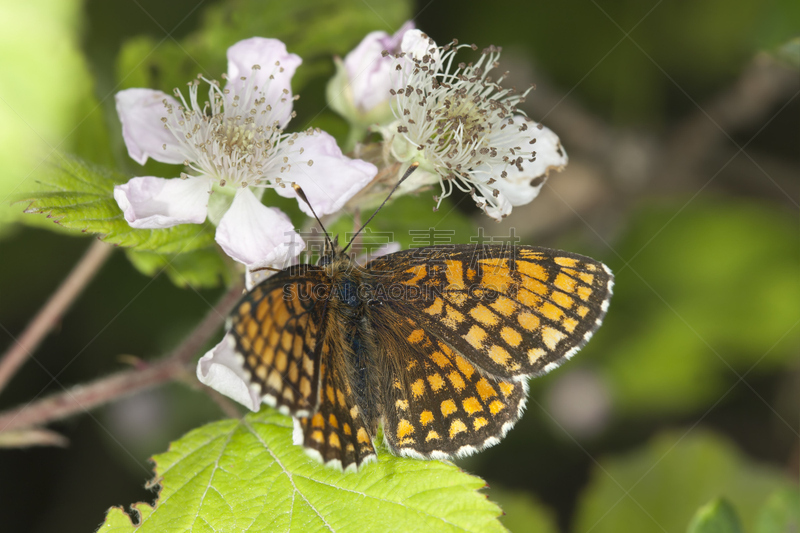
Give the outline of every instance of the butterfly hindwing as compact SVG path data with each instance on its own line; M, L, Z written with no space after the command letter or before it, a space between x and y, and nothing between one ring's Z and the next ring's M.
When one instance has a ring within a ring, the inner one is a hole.
M243 368L249 374L251 386L257 388L264 402L294 416L309 416L317 407L319 382L319 361L317 337L324 328L329 291L328 279L323 270L304 264L285 270L261 283L247 294L232 313L230 327L236 341L236 352L243 357Z
M376 259L366 266L373 283L386 298L385 305L394 308L400 315L412 317L425 330L446 342L484 372L501 379L519 379L548 371L573 355L591 336L599 326L607 309L614 278L605 265L590 258L566 252L527 246L475 246L459 245L428 247L403 251Z

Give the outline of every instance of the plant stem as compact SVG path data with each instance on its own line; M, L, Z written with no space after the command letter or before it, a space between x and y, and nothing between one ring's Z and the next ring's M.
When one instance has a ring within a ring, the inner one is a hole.
M22 365L33 353L46 335L58 321L92 279L111 254L113 247L99 240L95 240L56 291L34 317L20 336L0 359L0 391L2 391L8 382Z
M237 284L228 291L197 326L182 344L165 357L143 368L126 370L99 379L91 383L78 386L27 405L17 407L0 413L0 432L10 431L41 425L92 409L109 402L175 379L192 372L190 365L193 358L208 340L215 334L227 315L241 296L242 286Z

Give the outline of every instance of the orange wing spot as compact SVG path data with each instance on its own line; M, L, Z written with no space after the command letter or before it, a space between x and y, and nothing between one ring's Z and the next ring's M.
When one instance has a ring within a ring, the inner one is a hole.
M281 396L285 399L290 403L294 401L295 396L291 388L285 387L282 391Z
M249 366L253 368L257 367L258 362L258 358L254 355L253 356L252 354L248 356L247 361Z
M517 317L518 322L522 327L528 331L533 331L539 328L540 324L540 321L538 317L531 313L525 312L521 312Z
M314 376L314 362L309 356L305 355L303 357L303 369L305 373L309 376Z
M280 334L278 330L274 329L269 329L271 327L271 323L265 322L262 327L262 334L269 330L267 344L272 347L277 347L279 343L280 339Z
M476 397L469 397L462 402L463 407L465 411L469 416L483 409L481 404Z
M576 320L572 318L567 317L562 321L562 325L567 332L569 333L573 333L579 322Z
M521 288L517 295L518 300L525 306L528 307L536 308L540 306L543 300L525 288Z
M540 348L533 348L528 351L528 358L530 364L534 364L536 360L546 355L546 351Z
M256 312L256 316L259 321L263 321L267 315L269 311L269 303L267 299L262 299L259 303Z
M327 397L330 403L333 404L335 403L335 395L333 387L329 384L326 388L326 391Z
M433 316L442 314L444 302L440 297L436 297L433 304L429 307L424 309L423 311L428 314Z
M584 286L582 286L578 288L577 293L580 299L587 301L588 299L591 295L593 291L590 287Z
M398 446L409 446L414 444L415 443L415 439L411 438L406 438L398 441Z
M248 302L241 303L243 304L239 307L238 311L240 315L244 315L249 314L252 308L252 304L248 301ZM267 300L263 300L264 303Z
M255 368L255 373L258 378L263 381L266 379L267 374L267 370L266 366L262 365Z
M459 370L467 379L471 379L471 377L475 371L475 369L473 366L460 356L456 356L456 364Z
M486 331L477 325L473 325L467 334L462 336L467 342L475 348L479 350L483 348L483 341L487 335Z
M504 397L508 397L514 390L515 386L511 383L507 382L499 382L498 385Z
M484 376L476 384L476 388L483 401L485 401L489 398L497 395L495 390Z
M296 362L292 361L289 366L288 373L289 380L294 384L297 384L299 377L299 372Z
M593 272L597 270L597 266L593 264L584 264L584 268L585 268L588 270Z
M282 389L283 381L281 375L277 371L273 370L267 379L267 385L273 389L277 391Z
M274 307L272 316L276 324L278 324L281 329L283 328L290 317L289 314L288 309L284 306L279 305Z
M496 311L502 315L507 317L512 315L517 309L517 304L511 299L507 297L503 296L499 296L490 306Z
M537 279L543 281L547 281L549 276L547 272L543 266L539 264L533 262L525 261L517 261L517 269L522 273L526 275Z
M489 408L492 415L495 415L505 408L505 404L499 400L495 400L490 404Z
M517 347L521 343L522 337L520 333L516 330L512 328L508 327L502 327L500 334L501 338L511 347Z
M427 379L431 387L434 392L438 392L445 383L442 377L438 373L427 375Z
M425 338L425 334L424 330L420 328L413 331L411 333L407 338L407 341L412 344L417 344Z
M446 312L445 316L441 319L443 324L450 328L454 330L458 328L459 324L463 322L465 318L463 314L461 313L451 305L447 305Z
M294 339L291 354L292 352L293 356L299 358L303 351L303 347L304 341L302 337L298 335Z
M247 336L251 339L255 338L258 334L258 324L252 320L248 320L246 324Z
M478 322L486 326L495 326L499 321L499 317L488 308L481 304L479 304L471 309L469 312L470 316Z
M402 384L401 384L399 380L395 380L393 383L393 387L399 390L403 390Z
M497 345L493 345L489 350L488 354L491 359L496 363L502 366L507 366L510 356L509 352L503 348Z
M484 265L481 286L501 293L507 293L515 283L507 266L507 260L504 259L500 260L485 260L479 261Z
M411 391L414 397L417 398L421 397L425 393L425 388L424 383L422 379L417 379L411 386Z
M573 305L574 301L572 298L561 292L554 291L550 298L552 301L563 308L568 309Z
M396 408L404 411L408 409L408 401L406 400L397 400L395 403Z
M468 281L474 281L477 273L475 269L471 268L468 268L466 275Z
M459 419L455 419L450 426L449 432L451 440L456 434L467 431L467 428L463 421Z
M457 290L464 289L463 270L463 265L461 261L446 260L445 263L445 272L449 287L448 288Z
M405 419L401 419L398 424L396 435L396 439L401 439L410 434L414 432L414 428L410 422Z
M274 361L273 363L276 369L280 372L284 372L288 365L288 358L286 353L282 351L278 351L275 355Z
M589 310L589 308L584 306L580 306L577 311L579 317L584 318L588 314Z
M417 366L417 361L414 359L410 359L407 365L406 366L406 370L409 371L413 369Z
M576 259L565 257L557 257L553 259L557 265L564 267L570 268L576 266L578 262Z
M350 410L350 415L353 420L357 420L359 415L360 410L359 410L358 406L353 406Z
M553 284L555 287L564 292L571 293L575 292L576 281L572 278L562 273L560 273L556 278Z
M432 412L428 410L426 410L421 413L420 418L420 423L424 426L425 426L434 420L434 416Z
M473 420L473 427L475 431L476 431L485 426L489 423L488 422L485 417L478 417Z
M320 413L318 413L314 415L314 416L311 420L311 426L315 428L323 428L325 427L325 423L324 416Z
M442 414L446 417L453 413L457 410L455 403L451 400L446 400L442 402L440 406Z
M250 351L252 344L249 338L243 336L239 339L245 351Z
M594 275L589 273L581 272L578 277L585 283L589 285L592 285L594 281Z
M329 435L329 442L330 446L337 449L341 449L341 445L340 440L337 434L333 433Z
M436 439L440 439L440 435L435 431L431 430L432 431L429 431L426 437L426 442Z
M560 320L563 315L563 311L561 309L549 302L544 302L539 309L539 311L543 316L552 321L556 321Z
M338 429L338 421L335 415L334 414L330 414L329 417L329 421L328 421L331 426Z
M522 286L526 289L536 294L541 295L545 295L549 292L547 286L543 283L537 280L530 278L525 278L523 281Z
M444 368L450 365L450 362L441 352L437 351L429 355L430 359L438 366L441 368Z
M405 270L406 273L410 273L414 276L410 279L401 283L409 285L417 285L423 278L427 276L427 267L424 265L418 265Z
M344 393L340 390L337 389L336 393L338 402L341 407L345 407L346 405L345 397Z
M322 431L320 430L314 430L311 435L311 439L321 444L324 442L324 436Z
M291 350L293 340L294 336L290 333L285 330L281 338L281 345L283 350L287 352Z
M253 345L253 351L261 355L263 355L264 342L264 338L262 337L257 337Z
M309 379L304 376L300 379L299 388L300 392L303 397L308 398L311 394L311 384Z
M542 328L542 339L544 343L550 350L554 350L556 346L566 335L560 331L553 328L547 327Z
M452 384L455 389L460 392L467 386L459 373L455 371L450 372L448 375L448 379Z
M362 427L358 429L357 434L357 441L360 443L365 444L369 444L370 440L369 436L366 431L363 427Z
M350 426L348 423L344 423L343 426L343 433L348 436L352 435L352 431Z
M236 325L234 329L239 336L239 337L243 337L244 335L244 331L245 327L244 323L240 321Z
M445 294L446 299L457 306L462 306L466 302L468 297L466 292L452 290L448 290Z

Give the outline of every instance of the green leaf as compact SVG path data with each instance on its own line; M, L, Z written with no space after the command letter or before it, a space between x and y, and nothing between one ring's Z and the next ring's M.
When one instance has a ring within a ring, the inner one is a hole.
M554 512L546 507L531 494L520 491L514 491L497 487L493 485L487 492L488 497L502 508L504 513L500 520L505 527L512 533L558 533L559 529L556 523Z
M778 490L769 497L766 503L759 512L757 519L755 533L797 533L800 529L800 490L796 485L794 487Z
M752 531L757 511L763 503L766 494L789 485L791 481L777 469L750 461L743 457L733 444L714 434L698 429L685 432L666 433L656 437L642 449L617 457L601 459L591 475L591 479L578 506L574 530L598 533L615 533L621 531L684 531L698 508L713 499L724 497L737 509L744 531Z
M406 531L505 531L498 519L501 510L477 490L486 485L482 480L461 471L453 465L435 461L422 461L394 457L384 448L379 449L379 461L365 466L358 473L342 473L320 464L306 456L301 447L292 444L292 420L266 408L238 420L225 420L198 428L172 444L168 452L154 457L157 483L162 487L154 507L141 503L134 506L140 516L137 532L234 531L323 531L352 532L401 530ZM111 508L101 531L134 531L135 527L120 508Z
M165 254L127 249L126 254L134 267L147 276L154 276L162 271L166 273L172 282L179 287L209 288L218 287L221 283L229 284L231 280L231 271L223 258L215 248L209 247L184 253L174 254Z
M135 229L130 227L113 197L113 186L129 179L110 170L90 165L75 157L59 154L55 162L45 163L39 177L38 190L18 195L17 200L31 202L25 212L46 214L62 227L87 233L99 234L101 239L108 243L126 247L133 247L140 251L149 251L163 253L173 253L186 252L210 246L213 242L213 232L205 225L186 224L164 229Z
M742 533L742 527L735 510L727 500L723 499L716 499L699 509L693 518L687 529L687 533Z

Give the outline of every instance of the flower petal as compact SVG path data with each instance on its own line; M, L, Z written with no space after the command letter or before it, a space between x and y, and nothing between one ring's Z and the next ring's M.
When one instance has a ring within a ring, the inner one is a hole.
M162 118L167 117L173 117L166 110L164 101L178 109L179 104L174 98L160 91L148 89L134 88L118 92L115 97L117 111L122 124L123 136L130 157L138 163L143 165L149 157L163 163L176 164L182 163L188 158L182 151L182 147L171 131L166 128Z
M231 206L222 218L216 232L216 240L226 253L235 260L253 268L268 266L283 268L305 248L305 243L295 231L290 219L281 210L264 206L247 187L238 191Z
M408 21L391 37L386 32L380 31L370 32L344 59L344 64L348 77L354 103L360 111L367 112L390 99L389 91L392 87L391 78L393 66L393 58L389 56L384 57L381 53L385 50L392 54L398 53L404 34L415 27L413 21Z
M289 122L293 105L291 86L291 80L297 67L303 62L298 55L288 53L285 44L276 39L254 37L238 42L227 50L228 66L228 83L226 87L230 92L229 103L235 95L241 99L236 106L245 109L252 107L253 100L262 96L266 99L266 104L273 108L267 123L279 122L282 128ZM258 65L260 69L254 70L253 65Z
M277 156L279 158L288 157L288 165L280 177L285 182L294 182L300 185L317 214L321 216L339 211L345 203L368 184L377 175L377 169L373 164L357 159L351 159L343 155L334 138L325 132L318 131L311 133L300 133L293 140L293 144L283 143ZM296 197L295 191L290 187L277 187L275 192L285 197ZM298 201L300 209L308 215L313 216L310 208L304 202Z
M235 340L229 332L218 345L204 355L198 362L196 373L199 381L226 396L240 403L253 411L259 411L261 400L259 393L249 386L248 376L243 367L241 357L235 351Z
M426 55L430 55L435 64L438 64L440 60L440 52L436 44L428 35L417 29L411 29L404 34L402 39L401 48L402 52L410 55L416 59L420 60Z
M190 177L186 179L168 179L148 176L131 178L126 184L114 186L114 197L123 212L125 219L131 227L145 229L165 228L185 223L201 223L206 219L210 185L209 179L202 177Z

